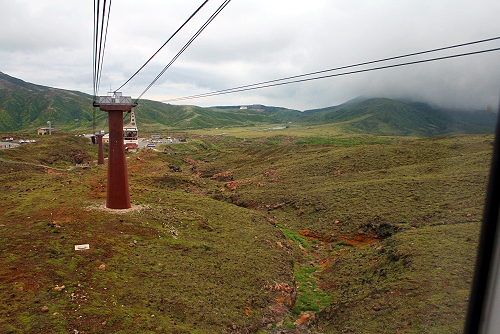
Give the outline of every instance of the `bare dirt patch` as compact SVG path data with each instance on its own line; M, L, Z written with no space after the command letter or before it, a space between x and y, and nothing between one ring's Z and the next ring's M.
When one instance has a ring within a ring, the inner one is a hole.
M144 207L146 206L140 205L131 204L131 208L125 209L111 209L106 207L106 204L99 204L101 205L96 205L90 206L85 208L86 211L100 211L112 214L124 214L136 211L139 211L147 207Z

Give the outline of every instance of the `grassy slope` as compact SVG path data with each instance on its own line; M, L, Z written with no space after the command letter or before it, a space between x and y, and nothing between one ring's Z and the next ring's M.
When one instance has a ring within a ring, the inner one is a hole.
M478 241L478 223L465 223L460 225L429 226L414 230L402 232L380 243L354 251L347 252L333 261L325 271L320 274L321 287L332 293L334 302L319 315L316 325L328 333L344 332L357 333L458 333L462 332L469 291L472 280L476 248Z
M4 192L0 212L5 219L4 227L0 227L2 284L0 299L8 306L2 314L0 325L4 332L83 330L89 332L183 332L214 333L225 329L245 332L272 327L306 329L293 323L302 311L315 311L315 319L304 323L322 332L386 333L458 333L463 325L493 137L480 135L413 140L371 137L308 137L274 136L243 140L232 137L192 135L188 143L164 147L169 154L149 151L129 156L129 176L132 202L145 208L122 215L84 209L104 203L106 175L104 166L49 174L38 167L0 162L1 176ZM45 143L0 152L0 158L38 162L45 157L36 154L54 145ZM78 156L77 146L95 155L95 150L69 136L66 153L51 163L62 169ZM91 252L77 253L73 249L74 244L91 242ZM62 293L52 290L56 284L67 286ZM50 307L48 314L39 311L44 304ZM104 262L106 270L97 269ZM290 311L283 317L282 308Z
M466 214L480 215L482 203L485 193L486 171L489 167L489 156L491 148L491 137L461 136L447 138L414 140L385 139L385 143L376 143L365 145L359 144L370 140L359 141L337 140L336 145L307 145L287 144L288 138L281 138L282 144L272 144L273 137L258 144L241 144L248 147L226 151L211 164L205 164L203 168L209 169L210 173L232 171L234 179L243 183L230 195L251 201L257 206L274 205L278 203L286 203L278 212L296 216L300 210L305 214L291 220L296 228L306 226L324 234L355 231L363 225L378 220L387 221L394 224L408 224L416 227L438 221L448 222L466 220ZM319 219L332 222L338 220L342 223L333 226L324 224ZM463 166L464 156L467 156L467 165ZM272 174L264 175L266 170L273 170ZM265 184L259 187L254 186L260 182Z
M219 182L224 191L213 196L239 205L268 211L268 217L284 229L299 232L306 230L314 243L305 251L295 250L303 255L297 259L296 275L309 266L325 266L325 272L318 271L315 275L334 302L321 315L315 324L330 334L345 330L361 333L433 331L439 333L460 333L464 318L468 291L471 280L480 219L483 205L492 144L491 136L459 136L433 139L411 140L392 140L388 142L363 145L353 141L352 146L309 145L305 146L289 143L288 138L268 139L258 144L236 150L222 150L201 168L201 175L230 172L233 180L228 183ZM371 246L352 248L350 245L376 241L386 239ZM383 306L370 309L374 299L379 298ZM389 277L382 285L374 279L380 276ZM392 303L401 309L393 316L394 308L388 308ZM359 315L363 311L370 320L365 322ZM310 291L317 289L312 284ZM449 287L442 292L443 285Z
M3 280L0 292L0 299L7 304L0 317L1 332L31 332L61 333L75 329L86 332L158 332L181 333L187 332L208 333L219 332L226 328L243 328L260 323L269 306L276 304L276 292L263 287L273 282L292 282L290 257L285 250L276 246L277 241L284 240L282 234L259 214L202 196L186 194L183 185L190 185L189 177L181 172L178 189L171 189L168 164L162 157L154 157L145 153L142 160L129 160L132 202L144 205L142 210L120 215L90 209L96 205L103 204L105 194L101 185L106 181L106 166L90 169L48 173L41 168L20 164L0 163L4 193L0 209L3 217L0 269ZM30 153L29 146L23 146L24 152L2 151L4 159L20 159ZM74 244L90 243L91 251L74 252ZM52 289L57 285L66 287L61 293ZM46 314L40 310L45 304L50 308ZM97 269L102 264L106 264L106 271Z
M470 133L491 133L496 120L496 116L485 112L467 112L451 111L432 107L424 103L405 102L383 98L374 98L370 99L352 101L338 106L315 110L305 111L303 121L317 123L330 123L343 122L345 131L353 133L366 133L386 135L394 135L432 136L449 134Z
M93 117L92 96L83 93L52 88L28 83L0 72L0 131L34 131L39 127L46 126L46 122L50 120L55 128L67 131L89 132L92 128ZM149 100L141 100L136 110L136 115L141 131L158 132L163 128L172 129L200 128L232 126L245 126L264 123L269 124L279 123L295 119L300 115L298 111L281 108L266 107L264 112L253 110L240 110L236 108L204 108L193 106L177 106ZM97 110L96 115L97 129L103 129L107 127L105 112Z

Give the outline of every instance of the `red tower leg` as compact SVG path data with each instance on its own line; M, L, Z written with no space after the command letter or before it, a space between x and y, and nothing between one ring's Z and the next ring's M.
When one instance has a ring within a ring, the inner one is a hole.
M131 208L128 181L128 176L124 149L123 130L123 110L108 110L109 137L108 166L107 192L106 207L112 209L126 209Z
M103 145L103 135L101 134L97 134L96 136L98 143L98 164L104 164L104 160Z

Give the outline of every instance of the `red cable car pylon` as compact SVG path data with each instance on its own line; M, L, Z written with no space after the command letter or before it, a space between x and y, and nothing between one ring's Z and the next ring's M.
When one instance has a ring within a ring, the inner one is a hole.
M107 188L106 207L112 209L126 209L131 208L127 169L124 146L123 131L123 113L130 111L138 104L132 102L131 97L126 97L118 92L114 92L113 95L99 97L99 101L94 103L95 106L108 113L109 135L108 163Z

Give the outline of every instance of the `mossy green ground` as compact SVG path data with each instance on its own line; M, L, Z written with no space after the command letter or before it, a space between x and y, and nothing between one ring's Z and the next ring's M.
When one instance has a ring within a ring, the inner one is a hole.
M171 145L127 155L131 200L135 209L120 213L104 209L107 166L68 169L81 159L96 158L96 149L83 138L62 135L15 149L0 151L0 174L2 188L0 242L0 300L6 307L0 311L0 330L7 333L41 332L60 333L77 330L84 333L203 333L272 331L276 328L327 333L349 332L358 333L459 333L463 325L474 262L492 148L492 135L473 135L425 139L370 137L314 138L305 133L301 136L229 137L191 134L185 144ZM293 324L306 311L316 312L308 322ZM74 245L90 243L89 251L74 251ZM15 162L49 165L59 169L50 169ZM64 285L62 292L53 288Z

